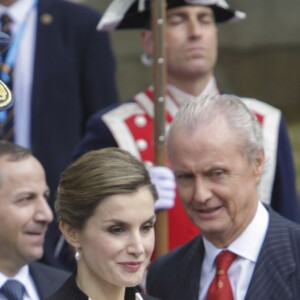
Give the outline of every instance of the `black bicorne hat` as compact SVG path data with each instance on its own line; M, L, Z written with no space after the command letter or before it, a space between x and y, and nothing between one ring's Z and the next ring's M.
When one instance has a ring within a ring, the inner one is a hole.
M117 29L136 29L149 28L151 13L150 0L113 0L110 5L104 13L97 27L98 30L109 31ZM167 9L188 5L195 6L206 6L211 7L214 13L216 22L219 23L226 22L239 21L245 18L246 14L242 12L231 9L225 0L166 0Z

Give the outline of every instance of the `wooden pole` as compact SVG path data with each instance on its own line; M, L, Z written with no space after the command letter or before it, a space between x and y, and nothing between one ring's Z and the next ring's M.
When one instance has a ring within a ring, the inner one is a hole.
M152 21L152 27L154 51L153 55L154 99L154 131L155 147L154 151L155 155L155 165L164 166L166 165L167 159L165 143L165 112L166 78L165 49L165 41L164 43L165 30L166 0L151 0L152 5L151 9ZM168 244L169 240L168 233L168 213L165 209L157 213L157 218L155 232L156 230L156 240L155 251L156 257L168 252Z

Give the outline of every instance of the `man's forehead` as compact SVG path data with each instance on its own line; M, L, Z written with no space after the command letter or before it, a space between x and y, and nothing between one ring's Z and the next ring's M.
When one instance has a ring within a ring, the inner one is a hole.
M213 15L213 11L211 7L203 6L194 6L188 5L190 6L180 6L171 8L167 10L167 16L180 13L188 14L192 13L201 14L206 14Z
M34 157L33 156L29 156L19 159L14 159L9 155L5 155L1 157L0 158L0 173L3 177L8 176L12 176L12 177L16 176L25 172L43 172L43 168L39 161Z

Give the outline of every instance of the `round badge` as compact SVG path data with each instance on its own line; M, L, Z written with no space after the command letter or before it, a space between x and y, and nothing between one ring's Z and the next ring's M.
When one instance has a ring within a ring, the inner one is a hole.
M0 111L10 108L13 104L13 100L12 95L10 90L6 85L5 83L0 80Z
M47 13L46 13L42 15L41 14L40 20L42 24L47 25L51 24L53 22L53 18L52 15L51 15Z

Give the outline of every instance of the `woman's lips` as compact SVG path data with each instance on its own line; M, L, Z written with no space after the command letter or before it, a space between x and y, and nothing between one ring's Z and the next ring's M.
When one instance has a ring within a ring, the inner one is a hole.
M139 270L142 264L142 262L121 262L123 263L119 263L123 268L130 272L135 272Z

